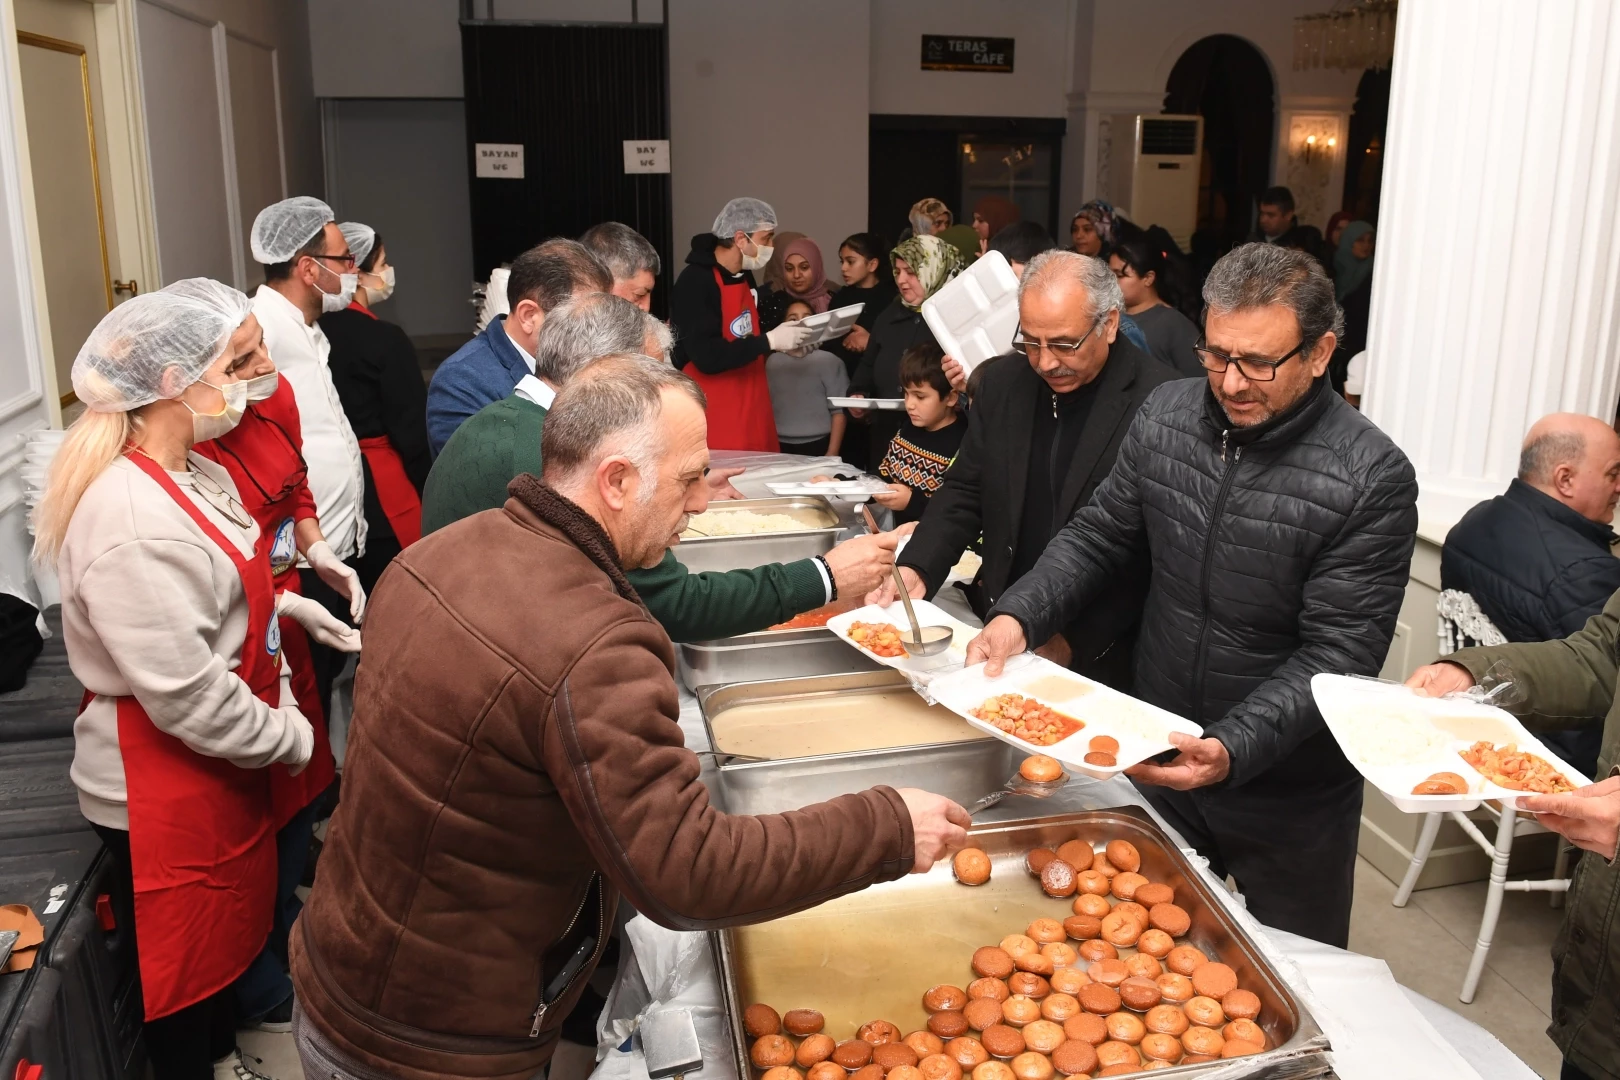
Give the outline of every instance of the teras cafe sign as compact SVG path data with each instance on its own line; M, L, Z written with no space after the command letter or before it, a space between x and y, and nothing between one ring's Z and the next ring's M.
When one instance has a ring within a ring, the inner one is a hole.
M921 70L966 71L1000 73L1011 73L1014 69L1014 39L933 35L922 35Z

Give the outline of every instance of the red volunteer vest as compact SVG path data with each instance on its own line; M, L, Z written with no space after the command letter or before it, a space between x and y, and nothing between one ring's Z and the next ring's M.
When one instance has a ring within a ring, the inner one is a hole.
M764 358L762 354L744 366L715 375L703 374L691 363L683 370L702 387L708 399L708 446L715 450L779 451ZM757 335L759 328L759 318L752 289L747 282L727 283L719 268L713 271L720 294L723 339L730 341Z
M260 952L272 925L277 869L276 824L272 812L270 770L241 768L223 759L204 756L155 726L135 697L116 698L120 748L125 770L139 960L146 1020L167 1016L230 986ZM281 652L274 586L266 559L245 557L148 456L133 450L128 456L177 503L236 566L249 605L248 628L236 674L267 704L278 705Z

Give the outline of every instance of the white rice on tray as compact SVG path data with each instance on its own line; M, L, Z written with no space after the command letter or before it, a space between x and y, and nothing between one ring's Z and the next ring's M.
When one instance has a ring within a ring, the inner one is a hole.
M1454 739L1435 727L1424 710L1380 699L1357 707L1354 719L1334 726L1334 731L1346 753L1368 766L1408 765L1434 761L1445 754Z
M707 511L689 518L687 531L695 535L714 536L745 535L802 530L810 527L800 520L786 514L769 514L748 510L727 510L723 511Z

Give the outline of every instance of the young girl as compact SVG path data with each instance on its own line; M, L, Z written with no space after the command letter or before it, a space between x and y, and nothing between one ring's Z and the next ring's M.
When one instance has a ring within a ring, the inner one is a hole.
M1172 304L1178 298L1166 276L1171 268L1162 251L1142 239L1132 238L1118 244L1109 256L1109 265L1118 280L1126 305L1126 313L1134 319L1147 339L1149 353L1182 375L1195 378L1204 374L1194 349L1199 336L1198 328Z
M841 359L826 350L812 348L774 353L767 358L766 368L778 437L782 452L810 456L838 456L847 419L843 410L829 406L828 397L845 396L848 390L848 376ZM796 299L786 307L785 321L796 322L814 313L812 304Z

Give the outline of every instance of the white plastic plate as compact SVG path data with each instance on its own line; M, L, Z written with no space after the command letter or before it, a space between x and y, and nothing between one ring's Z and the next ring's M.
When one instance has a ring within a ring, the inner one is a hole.
M1401 685L1341 675L1319 674L1312 678L1313 695L1328 727L1353 765L1397 807L1406 813L1473 811L1483 800L1503 800L1516 807L1518 798L1529 793L1491 784L1459 755L1475 741L1487 739L1499 746L1507 742L1544 758L1579 788L1590 783L1524 728L1518 719L1502 709L1465 700L1424 698ZM1408 726L1433 737L1433 750L1414 761L1367 760L1360 755L1353 727L1373 713L1399 717ZM1434 772L1451 771L1469 781L1470 793L1462 796L1418 796L1411 790ZM1435 727L1436 719L1447 727Z
M1169 736L1172 730L1199 737L1203 729L1189 721L1082 676L1041 657L1026 653L1008 661L1000 678L987 678L982 663L934 680L928 688L934 699L962 717L970 724L1030 754L1044 754L1058 760L1071 770L1096 779L1108 779L1143 761L1173 748ZM1084 724L1082 730L1052 746L1039 747L1011 735L972 714L989 698L1014 693L1030 697ZM1092 737L1110 735L1120 743L1114 767L1102 767L1085 762Z
M803 344L813 345L844 336L855 324L864 307L864 302L811 315L801 320L799 325L812 329L815 333Z
M876 477L865 477L860 479L846 481L794 482L767 483L767 488L777 495L787 496L798 495L817 495L864 499L872 495L885 492L889 489L888 483Z
M1002 253L991 251L982 256L923 303L921 311L937 342L945 354L961 361L965 375L985 361L1008 352L1019 321L1017 297L1018 279Z
M832 617L826 624L840 639L885 666L915 674L934 673L952 667L961 668L965 663L967 643L980 631L956 619L944 610L925 600L913 600L912 604L921 626L951 626L954 632L952 645L942 652L928 657L907 656L896 658L880 656L865 649L851 640L848 635L849 628L854 622L890 623L900 630L903 638L909 634L909 624L903 604L898 601L888 606L870 605Z
M883 411L902 411L905 407L904 399L861 398L851 397L830 397L826 398L830 404L838 408L878 410Z

